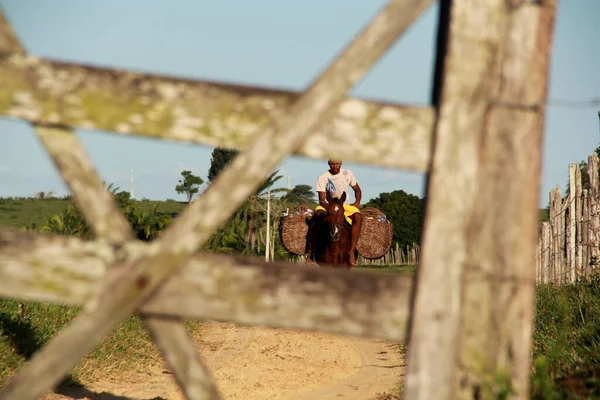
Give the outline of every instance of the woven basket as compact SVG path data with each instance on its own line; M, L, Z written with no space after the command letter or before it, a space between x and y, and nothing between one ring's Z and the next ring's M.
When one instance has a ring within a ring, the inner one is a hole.
M378 259L383 257L389 251L392 240L392 225L383 212L376 208L372 207L367 207L361 210L362 218L362 224L360 234L357 243L357 250L362 257L366 259Z
M306 237L308 230L308 222L314 214L314 210L310 207L306 206L300 206L290 209L287 215L283 215L280 227L280 233L283 245L286 250L297 255L304 255L306 252Z

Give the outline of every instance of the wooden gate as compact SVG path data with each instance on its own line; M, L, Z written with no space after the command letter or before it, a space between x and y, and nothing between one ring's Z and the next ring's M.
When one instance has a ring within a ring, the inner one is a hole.
M346 98L346 93L429 5L431 0L391 0L303 94L178 79L56 62L26 55L3 15L0 20L0 115L30 121L65 180L95 234L95 241L85 242L75 238L0 231L0 296L85 305L82 313L32 358L0 392L2 399L33 399L45 393L70 371L82 357L130 313L139 311L187 398L220 398L182 323L182 318L202 318L384 338L409 342L405 395L409 399L493 398L507 392L522 399L527 397L534 294L534 273L540 167L548 67L556 5L554 0L441 0L434 90L430 107L407 107ZM197 249L283 159L293 152L314 158L339 157L345 160L428 172L427 204L420 265L415 279L311 269L198 253ZM136 241L71 128L92 128L121 133L240 148L242 152L209 189L179 216L159 240L146 245ZM350 149L332 145L341 138L357 144Z

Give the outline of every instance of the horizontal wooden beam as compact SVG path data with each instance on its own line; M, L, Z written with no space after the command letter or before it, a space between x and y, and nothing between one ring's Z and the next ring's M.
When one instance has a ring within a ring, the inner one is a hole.
M243 149L258 138L267 126L274 123L302 93L298 92L185 79L51 61L18 54L0 56L0 115L28 121L37 124L49 124L72 128L95 129L121 134L136 135L231 148ZM406 106L348 98L341 104L335 117L312 134L295 153L310 158L342 158L347 161L425 172L429 163L434 112L431 107Z
M164 283L158 290L138 311L150 315L166 315L194 319L207 319L231 321L243 324L323 331L403 341L409 312L409 297L413 278L357 270L345 272L330 268L311 268L301 265L278 263L265 263L258 259L205 254L199 254ZM116 248L103 241L83 241L73 237L37 234L0 230L0 296L26 300L76 305L87 305L93 298L109 267L117 260L129 260L137 258L149 250L149 246L131 242L122 247Z

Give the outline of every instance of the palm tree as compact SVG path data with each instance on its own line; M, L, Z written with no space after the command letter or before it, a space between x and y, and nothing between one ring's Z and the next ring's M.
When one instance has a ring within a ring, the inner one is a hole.
M211 250L228 252L235 251L247 254L257 254L258 248L257 243L259 240L258 232L265 227L266 221L266 202L269 201L269 196L274 193L287 192L287 188L272 188L283 176L278 174L279 171L273 171L259 187L239 208L226 224L213 235L207 245Z
M246 234L246 242L254 253L254 250L258 231L264 228L267 223L267 202L271 201L273 193L288 193L290 189L284 188L277 188L273 189L273 187L284 175L278 175L279 169L270 174L257 190L254 195L250 197L250 204L247 204L251 211L247 213L249 219L248 224L248 228Z
M281 188L271 189L277 181L278 182L284 175L277 175L279 171L278 169L269 175L269 176L259 187L255 193L252 197L259 198L266 196L270 190L271 193L289 192L289 189L285 188Z

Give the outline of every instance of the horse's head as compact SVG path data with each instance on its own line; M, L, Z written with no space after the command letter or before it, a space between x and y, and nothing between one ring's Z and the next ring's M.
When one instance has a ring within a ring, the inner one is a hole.
M328 203L326 221L328 228L329 234L332 241L338 241L341 236L342 230L345 229L345 220L344 209L343 205L345 201L346 197L346 191L342 194L341 198L333 198L328 191L325 197Z

